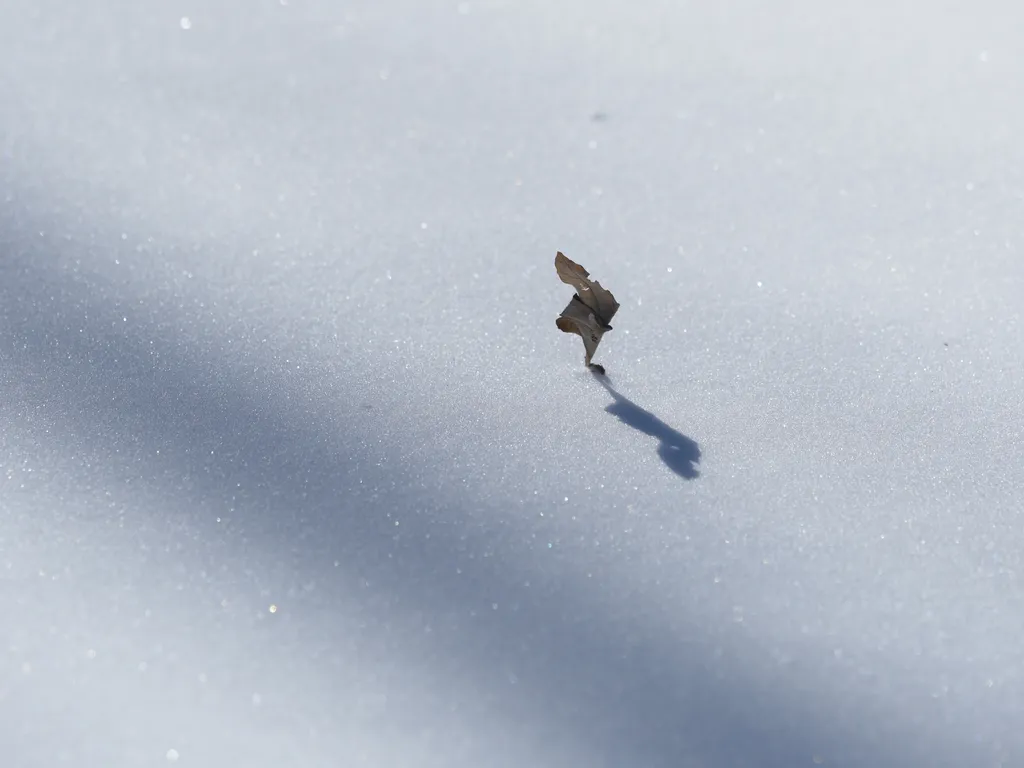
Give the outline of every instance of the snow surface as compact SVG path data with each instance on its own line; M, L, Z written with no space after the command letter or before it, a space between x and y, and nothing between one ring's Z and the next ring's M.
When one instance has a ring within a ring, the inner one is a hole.
M1014 2L675 0L204 0L0 0L0 764L6 766L552 766L1024 766L1023 418L1024 6ZM605 386L582 368L582 344L553 326L569 295L552 268L556 249L585 265L623 304L596 357L610 372Z

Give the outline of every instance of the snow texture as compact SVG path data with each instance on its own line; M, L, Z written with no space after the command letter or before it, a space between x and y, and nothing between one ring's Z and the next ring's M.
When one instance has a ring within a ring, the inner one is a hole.
M1024 465L1021 461L1024 267L1024 6L1017 2L563 0L171 0L0 0L0 763L11 768L181 766L567 767L1024 766ZM583 370L578 340L554 328L566 297L552 264L557 249L585 265L623 304L600 350L606 382Z

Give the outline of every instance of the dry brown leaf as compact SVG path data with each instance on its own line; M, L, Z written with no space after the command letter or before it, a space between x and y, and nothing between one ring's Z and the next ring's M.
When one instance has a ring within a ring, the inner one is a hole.
M603 288L599 282L590 280L588 271L580 265L567 258L563 253L557 252L555 259L556 272L561 280L575 289L576 293L556 321L557 327L564 332L578 334L582 338L585 349L585 365L593 370L604 372L603 366L590 362L604 333L611 330L610 322L620 306L610 291Z

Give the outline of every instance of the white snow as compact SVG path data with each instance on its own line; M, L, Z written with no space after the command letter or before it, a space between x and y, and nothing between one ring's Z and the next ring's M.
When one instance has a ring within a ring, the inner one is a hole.
M0 763L18 768L62 765L548 767L1024 765L1024 519L1024 329L1024 65L1020 3L853 2L530 0L215 0L169 3L0 1ZM553 324L568 297L552 266L556 249L584 265L623 304L596 357L610 372L604 386L582 368L583 346Z

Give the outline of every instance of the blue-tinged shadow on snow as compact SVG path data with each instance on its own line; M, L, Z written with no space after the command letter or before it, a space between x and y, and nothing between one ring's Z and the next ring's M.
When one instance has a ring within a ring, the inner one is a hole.
M60 457L62 444L82 474L70 479L67 509L38 506L39 552L54 561L68 549L50 546L71 529L81 577L61 580L67 605L80 593L109 595L90 608L90 624L70 610L60 631L74 643L101 624L125 654L172 647L181 662L153 670L220 669L201 704L190 687L147 687L156 708L125 722L138 678L54 676L50 686L33 685L30 702L0 695L0 739L16 765L52 764L26 758L50 747L85 756L87 764L136 765L172 727L189 738L201 764L226 764L219 756L260 753L255 764L327 764L329 754L389 755L428 747L421 765L511 765L501 749L550 750L548 765L784 767L809 764L814 754L835 754L844 765L918 765L940 751L961 756L959 743L936 745L934 736L905 723L893 705L876 714L825 678L767 659L762 638L707 625L700 586L688 587L705 566L678 560L656 565L674 584L667 594L650 582L634 603L610 597L590 579L599 566L616 579L604 553L584 547L565 561L517 526L522 520L487 487L449 483L428 487L404 448L373 436L389 423L357 419L359 381L341 365L310 366L295 380L231 350L221 328L191 318L208 296L198 282L141 293L138 281L108 282L98 273L75 269L80 241L37 236L69 226L58 216L38 222L16 207L9 250L0 206L0 394L13 393L16 411L47 414L25 423L41 457ZM681 477L695 477L700 451L695 443L600 380L614 400L607 411L657 441L661 460ZM255 623L247 617L277 592L290 595L280 621ZM248 702L256 676L266 697L257 716L231 702ZM151 606L167 606L159 623L140 625L137 615ZM264 337L266 324L256 322L248 333L233 332L242 346ZM689 531L708 543L720 534L695 520ZM124 253L134 253L133 241L107 236ZM451 733L419 734L462 721ZM100 487L88 474L103 462ZM337 712L352 713L350 723L338 725ZM421 386L412 376L398 386ZM117 525L127 540L108 534ZM303 344L300 330L288 347Z
M686 479L696 479L700 474L696 467L700 460L701 452L697 443L670 426L648 411L640 407L614 389L606 376L594 372L594 377L616 401L605 409L627 425L657 439L659 443L657 451L659 456L668 468L678 475Z

